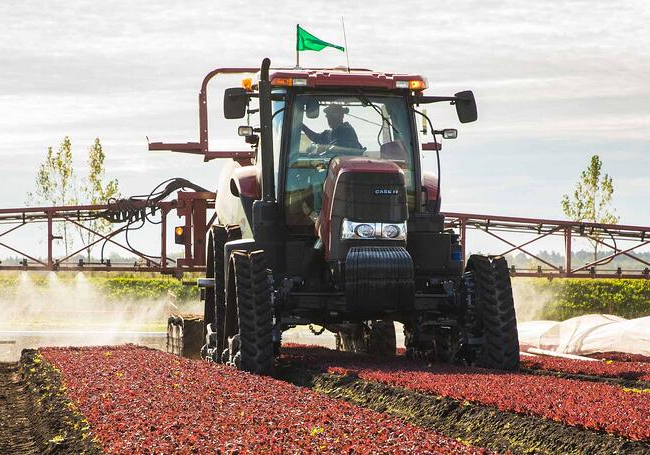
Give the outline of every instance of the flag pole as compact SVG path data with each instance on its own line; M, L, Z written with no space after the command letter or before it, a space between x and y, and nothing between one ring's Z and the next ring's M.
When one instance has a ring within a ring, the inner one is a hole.
M350 65L349 61L348 48L346 36L344 21L344 17L342 16L341 18L344 37L345 52L347 63L348 73L350 73Z
M299 62L299 52L298 48L299 30L299 24L297 24L296 29L296 68L298 68L300 67Z

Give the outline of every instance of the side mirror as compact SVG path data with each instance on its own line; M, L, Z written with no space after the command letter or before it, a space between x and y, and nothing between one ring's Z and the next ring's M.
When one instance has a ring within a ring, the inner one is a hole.
M236 119L243 118L246 113L246 109L248 105L248 98L246 90L243 88L238 87L236 88L229 88L225 90L224 97L224 117L227 119Z
M461 123L468 123L473 122L477 120L477 109L475 99L472 91L465 91L454 94L457 99L455 102L458 118Z
M314 99L310 99L306 101L305 107L305 111L307 118L314 119L314 118L318 118L320 114L320 105L318 101Z

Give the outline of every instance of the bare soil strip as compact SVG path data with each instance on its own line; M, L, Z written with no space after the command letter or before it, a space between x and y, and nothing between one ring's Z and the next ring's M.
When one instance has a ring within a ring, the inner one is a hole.
M33 350L25 350L19 363L0 363L0 454L92 454L101 452L87 432L82 431L86 426L85 419L75 411L75 406L66 396L58 374L50 365L41 361Z
M287 365L280 370L280 377L297 385L309 387L325 395L402 418L409 422L461 440L476 446L484 447L501 452L548 454L562 453L567 454L650 454L650 444L626 439L607 434L570 426L543 418L500 411L493 407L483 406L363 380L354 377L325 374L293 365Z
M650 389L650 382L648 381L602 376L578 373L570 373L559 371L534 368L525 368L521 367L519 371L528 374L547 376L553 376L566 379L570 379L593 382L600 382L638 390Z
M20 367L18 363L0 363L0 453L13 453L36 454L40 453L37 434L33 431L38 422L34 422L34 416L31 410L31 405L28 392L20 374Z

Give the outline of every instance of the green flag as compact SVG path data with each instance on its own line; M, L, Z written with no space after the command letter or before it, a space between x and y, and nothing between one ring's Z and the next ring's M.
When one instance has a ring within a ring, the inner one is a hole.
M343 51L346 49L344 47L332 44L324 41L316 37L303 29L298 25L297 28L297 34L296 51L304 51L308 50L315 51L320 51L326 47L331 47Z

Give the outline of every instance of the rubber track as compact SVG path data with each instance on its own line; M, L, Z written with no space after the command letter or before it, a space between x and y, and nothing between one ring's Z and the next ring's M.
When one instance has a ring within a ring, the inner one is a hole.
M268 279L266 263L263 251L256 251L251 253L239 252L234 253L236 280L236 293L239 325L241 370L259 374L266 374L271 371L274 363L273 338L273 316L271 302L271 294Z
M490 344L490 350L496 354L503 363L504 369L511 370L518 370L520 361L519 352L519 346L517 326L514 302L509 271L506 259L502 257L497 257L492 259L492 264L495 281L496 298L498 317L500 325L500 329L498 339L494 339Z
M478 362L481 366L504 370L517 370L519 366L519 348L515 312L509 273L505 259L501 257L495 258L491 261L488 257L473 254L468 260L468 269L473 271L475 281L479 312L478 318L481 321L484 339L480 357Z
M626 439L577 427L573 427L547 419L504 411L491 407L478 405L360 379L355 377L326 374L292 365L284 365L280 378L299 386L308 387L324 395L401 418L408 422L446 435L471 444L501 452L547 454L650 454L650 444Z

